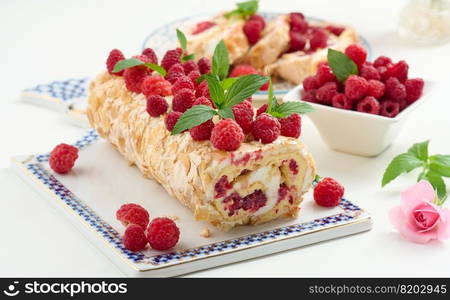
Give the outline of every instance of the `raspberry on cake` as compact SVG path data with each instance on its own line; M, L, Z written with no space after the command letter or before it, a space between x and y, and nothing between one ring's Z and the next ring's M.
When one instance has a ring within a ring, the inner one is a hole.
M158 95L151 95L147 97L147 111L151 117L158 117L166 112L168 108L168 104L166 100L162 96Z
M123 54L120 50L116 49L112 49L109 55L106 63L108 72L113 75L121 76L123 75L123 71L122 71L115 73L112 72L117 62L118 62L125 59L124 55Z
M214 126L214 129L212 130L211 139L212 144L219 150L232 151L237 150L240 146L244 139L244 133L242 129L236 122L231 119L224 119Z
M277 119L266 113L262 113L256 118L252 125L252 132L253 136L256 140L260 140L264 144L270 143L277 139L281 131L281 127L280 123Z
M209 140L211 136L212 131L214 127L214 123L210 120L207 121L188 130L193 140L198 141L200 141Z

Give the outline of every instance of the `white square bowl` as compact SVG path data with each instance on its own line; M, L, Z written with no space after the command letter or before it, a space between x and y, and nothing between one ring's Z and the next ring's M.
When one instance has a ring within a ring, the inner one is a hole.
M399 113L396 117L392 118L349 110L340 109L329 106L308 102L315 110L307 115L312 121L319 131L322 138L331 149L342 152L368 157L375 156L379 154L392 144L405 121L412 111L422 104L429 92L430 84L426 81L422 97ZM301 101L301 94L303 87L299 85L286 94L282 101Z

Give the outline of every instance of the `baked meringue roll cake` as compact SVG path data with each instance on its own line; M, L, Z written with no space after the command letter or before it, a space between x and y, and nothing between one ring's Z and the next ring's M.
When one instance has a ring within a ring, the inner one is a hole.
M228 152L214 148L210 141L194 141L188 132L173 135L166 129L164 120L167 112L158 117L151 117L146 110L147 100L145 95L131 92L126 87L123 77L115 76L105 72L97 77L90 85L87 112L90 123L102 137L109 141L124 157L129 163L137 166L144 176L157 181L166 189L168 193L192 210L197 220L206 221L218 228L225 231L239 225L263 223L280 218L297 216L303 197L310 187L316 174L315 165L312 157L299 139L295 138L280 136L272 143L264 144L258 141L243 142L237 150ZM166 99L171 107L172 96L168 96Z

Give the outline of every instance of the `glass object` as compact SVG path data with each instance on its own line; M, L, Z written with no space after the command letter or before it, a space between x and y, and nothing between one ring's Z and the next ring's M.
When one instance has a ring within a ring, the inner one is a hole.
M450 0L410 0L401 12L400 16L398 32L401 37L411 42L422 45L435 45L444 44L450 41Z

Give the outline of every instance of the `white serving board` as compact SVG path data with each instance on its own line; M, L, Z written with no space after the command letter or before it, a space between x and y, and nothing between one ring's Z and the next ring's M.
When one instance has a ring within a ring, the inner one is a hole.
M54 205L95 245L128 276L145 277L173 276L244 260L368 230L372 227L369 214L344 198L340 206L335 208L323 208L315 205L310 193L305 197L298 219L285 219L256 226L242 226L225 233L203 222L195 221L192 213L169 194L156 182L144 178L136 167L130 167L123 157L106 141L99 139L95 131L91 130L87 135L73 145L81 149L75 168L67 175L57 175L48 166L48 154L34 155L13 158L12 166L23 179L32 186L47 200ZM125 249L121 241L124 228L115 218L115 212L123 203L139 203L148 210L151 218L161 216L176 217L181 233L181 238L175 248L165 252L149 249L134 253ZM212 233L210 238L201 237L200 233L206 226Z

